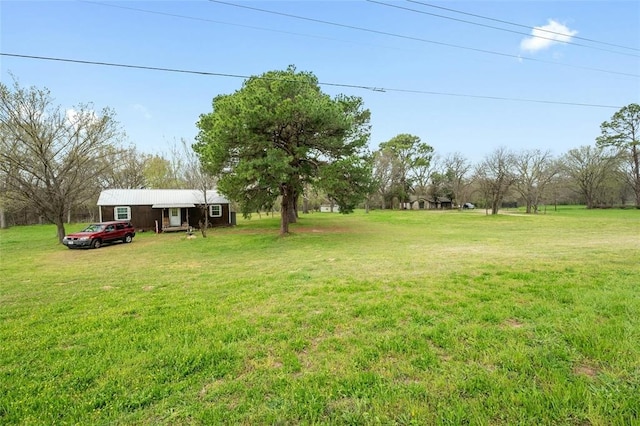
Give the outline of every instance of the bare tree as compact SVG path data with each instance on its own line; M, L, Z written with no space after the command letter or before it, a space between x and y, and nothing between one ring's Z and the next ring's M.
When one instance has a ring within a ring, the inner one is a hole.
M482 163L476 169L476 178L480 186L493 215L497 214L504 198L511 188L516 179L514 172L514 163L513 154L502 146L486 157Z
M514 155L514 166L516 177L514 184L515 189L522 197L526 206L526 213L537 213L538 207L547 187L553 179L558 174L558 168L550 151L532 150L526 150Z
M576 188L576 192L580 193L584 198L587 208L592 208L596 207L603 202L604 190L607 186L607 182L615 178L620 160L619 154L610 150L605 147L582 146L578 148L569 150L562 158L562 168L566 176L570 178Z
M29 204L47 220L57 225L57 239L61 242L65 234L64 224L65 216L71 206L83 203L89 192L86 186L106 171L109 165L100 160L107 146L118 142L121 135L111 110L105 109L98 115L90 105L82 105L71 110L64 111L58 106L54 106L49 90L35 88L23 89L15 79L12 88L0 83L0 124L2 137L0 143L0 171L6 179L5 186L7 190L4 195Z
M397 186L400 179L400 167L399 162L395 156L388 150L381 149L373 154L373 179L376 180L378 193L381 199L381 208L386 209L387 201L391 201L399 192Z
M6 184L7 178L5 174L0 167L0 229L5 229L8 227L6 217L7 207L10 201L9 197L7 195L8 189ZM0 134L0 138L4 138L4 136Z
M145 188L147 184L144 173L145 163L148 156L144 154L139 153L135 147L129 147L125 149L109 146L104 155L104 159L109 163L110 167L107 172L99 177L99 185L100 189L114 188L125 189L136 189Z
M200 224L200 228L203 238L207 238L207 232L209 225L209 201L207 197L207 192L215 187L216 183L216 179L205 170L197 154L188 143L185 139L181 139L182 154L180 162L183 166L184 171L183 176L184 180L188 186L201 192L204 203L202 204L204 221ZM178 155L178 151L174 148L174 157Z
M434 176L438 175L442 164L441 158L438 154L433 154L430 159L430 161L423 161L417 162L413 168L412 175L413 193L418 200L423 197L427 196L430 192L434 195L434 199L438 197L433 191L433 183Z
M449 177L449 186L454 198L460 209L462 209L468 195L468 189L471 182L468 175L471 169L471 163L460 153L455 153L447 156L444 160L444 165L445 175Z

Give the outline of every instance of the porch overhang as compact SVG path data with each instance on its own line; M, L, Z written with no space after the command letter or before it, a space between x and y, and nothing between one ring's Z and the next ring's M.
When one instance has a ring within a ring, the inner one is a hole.
M163 203L161 204L153 204L151 207L155 209L158 208L158 209L163 208L161 209L168 208L191 208L195 207L195 204L185 203Z

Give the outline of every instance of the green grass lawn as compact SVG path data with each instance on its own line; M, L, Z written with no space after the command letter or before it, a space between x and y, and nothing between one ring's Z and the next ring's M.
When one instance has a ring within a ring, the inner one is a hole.
M376 211L345 216L319 213L303 216L290 237L278 238L279 218L256 217L233 228L212 230L207 238L187 239L184 234L138 234L131 245L118 244L95 250L69 250L57 243L53 226L17 227L0 231L0 424L416 424L486 425L529 424L622 425L640 424L640 210L562 209L538 215L510 214L488 216L482 211L448 212ZM67 232L81 229L80 224L68 226Z

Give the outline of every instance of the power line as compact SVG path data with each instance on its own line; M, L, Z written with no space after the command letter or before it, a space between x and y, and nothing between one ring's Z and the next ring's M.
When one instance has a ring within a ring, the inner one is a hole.
M435 5L415 0L405 0L411 3L414 3L429 7L474 17L496 22L529 29L530 30L536 29L536 30L552 34L566 36L569 34L566 34L546 29L533 27L526 25L504 20L489 17L440 6ZM625 46L578 36L572 36L573 38L600 44L629 50L640 51L639 48Z
M163 67L150 66L105 62L53 57L17 54L11 53L0 52L0 56L14 57L17 58L41 60L91 65L135 69L168 72L220 77L250 79L248 78L258 78L266 80L284 80L274 78L250 76L246 75L193 70ZM330 86L361 89L375 91L387 91L385 89L369 86L349 84L331 83L324 82L319 84L326 86Z
M330 37L308 34L294 32L248 25L228 22L204 18L183 15L134 7L124 6L116 4L99 2L86 0L77 0L78 2L83 3L121 9L169 17L224 25L233 26L255 30L265 31L289 35L301 36L326 40L338 41L352 43L356 43L351 41L342 40Z
M471 47L436 41L417 37L409 36L361 27L301 16L243 5L231 3L219 0L208 0L209 2L221 4L250 10L312 22L371 33L409 40L438 45L453 48L505 57L514 58L520 61L524 60L561 66L577 69L580 69L624 76L638 78L640 75L597 68L574 65L535 58Z
M389 92L408 93L429 95L505 101L573 106L600 108L620 109L620 106L546 100L493 96L421 90L415 89L407 89L389 88L350 84L323 82L318 82L319 85L324 86L359 89L377 92ZM204 71L128 64L84 60L19 54L0 52L0 56L3 56L26 59L42 60L89 65L115 67L131 69L201 75L231 78L240 78L245 79L254 78L266 80L285 80L260 76L254 76Z
M367 2L384 6L431 16L454 21L463 23L497 30L531 37L553 41L560 43L598 50L606 52L635 57L640 57L640 55L632 53L626 53L608 49L573 42L565 40L559 40L556 38L542 36L494 26L466 20L419 10L394 4L385 3L380 1L372 0L366 0ZM560 33L539 28L535 28L535 30L543 31L567 37L576 38L573 35ZM414 2L412 3L423 4L419 2Z

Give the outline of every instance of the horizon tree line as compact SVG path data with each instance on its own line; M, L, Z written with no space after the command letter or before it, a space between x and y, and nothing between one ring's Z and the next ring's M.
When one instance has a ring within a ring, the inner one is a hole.
M325 202L338 205L344 213L357 207L410 208L428 200L448 199L458 208L471 201L496 215L504 201L519 201L528 213L537 213L542 205L565 203L585 204L589 208L633 205L640 209L640 104L626 105L601 125L601 134L592 145L582 145L554 158L550 151L532 149L515 152L501 146L474 164L460 152L440 155L418 136L402 133L380 144L378 150L368 152L370 112L364 108L361 98L343 96L331 98L321 92L314 75L290 68L249 79L237 93L215 97L214 113L202 115L198 125L201 131L194 145L184 139L170 148L169 154L148 154L126 145L126 137L110 108L96 112L91 104L81 104L66 112L56 105L48 89L20 87L16 78L11 87L0 82L0 227L18 223L50 222L56 224L59 238L64 235L64 224L76 219L91 220L100 190L110 188L194 188L217 185L247 215L261 211L284 211L282 232L286 233L288 223L295 222L299 208L305 213ZM253 115L238 116L242 103L256 102ZM222 146L223 135L240 132ZM233 120L246 124L237 128Z

